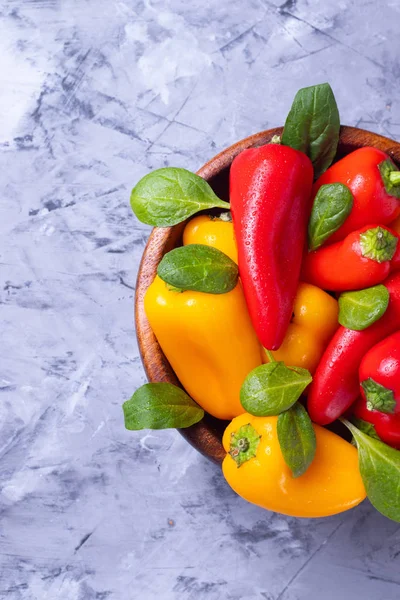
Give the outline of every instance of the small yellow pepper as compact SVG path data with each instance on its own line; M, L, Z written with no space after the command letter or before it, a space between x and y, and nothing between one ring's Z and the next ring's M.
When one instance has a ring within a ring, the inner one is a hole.
M146 292L144 303L145 311L151 327L163 351L180 381L190 396L207 412L220 419L230 419L244 412L240 399L240 389L245 378L249 372L262 363L260 346L252 326L240 282L231 292L223 294L211 294L189 291L180 292L172 290L157 276Z
M200 215L190 220L186 226L183 235L183 245L196 244L201 244L214 247L228 255L234 262L238 262L237 248L232 221L222 218L212 217L208 215Z
M276 361L282 361L288 366L294 366L306 368L313 374L328 343L338 326L338 303L333 297L319 287L306 283L300 283L296 296L293 309L293 317L283 342L279 349L271 353ZM264 354L264 362L268 362L268 357Z
M234 491L248 501L269 510L292 516L303 517L323 517L343 512L357 505L365 499L366 493L358 465L358 454L356 448L342 438L318 425L314 425L317 444L315 458L305 473L298 478L294 478L282 455L277 434L277 417L256 417L246 413L234 419L226 429L223 438L223 446L227 453L222 466L225 478Z

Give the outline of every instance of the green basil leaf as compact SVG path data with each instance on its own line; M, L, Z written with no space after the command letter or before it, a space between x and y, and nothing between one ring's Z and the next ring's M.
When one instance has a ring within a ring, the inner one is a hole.
M162 382L160 383L149 383L144 385L137 389L130 400L126 401L123 405L123 409L126 429L130 430L153 429L182 428L189 427L203 418L204 412L183 390L174 385Z
M238 279L238 265L217 248L198 244L191 244L186 246L176 248L166 254L158 265L157 272L160 278L170 285L181 290L189 290L215 294L221 294L229 292L236 286Z
M240 394L240 401L245 410L251 414L257 416L271 416L278 415L292 406L298 399L306 387L311 383L312 379L310 372L305 369L297 367L288 367L282 362L271 362L255 368L246 378L242 386Z
M298 90L286 120L281 143L303 152L308 155L314 166L315 179L319 177L331 164L335 156L339 139L340 119L336 101L332 90L328 82Z
M312 462L314 458L316 450L316 438L314 428L310 418L304 407L299 403L297 403L288 410L279 415L277 426L277 432L281 450L285 461L291 470L294 478L298 477L305 473Z
M361 431L367 435L375 439L380 440L380 439L373 424L356 417L352 416L352 423Z
M353 196L350 190L346 185L339 183L321 185L314 199L308 229L309 250L315 250L323 244L344 222L351 211L353 206Z
M167 167L156 170L143 177L137 184L132 191L130 200L132 209L136 216L141 222L151 225L161 227L171 226L179 223L201 210L217 207L227 209L231 208L229 203L221 200L217 197L208 183L196 174L184 169Z
M370 501L377 510L387 517L395 521L400 522L400 452L390 447L382 442L367 435L360 430L347 420L342 419L342 422L346 425L353 435L357 445L359 457L359 466L361 475Z
M381 318L386 311L389 303L389 293L387 288L383 285L377 285L370 288L357 291L345 292L341 294L338 301L339 305L339 323L345 327L352 330L360 331L365 329Z
M397 402L395 401L393 391L376 382L373 378L368 378L360 383L365 393L367 409L371 411L378 411L387 414L394 414Z

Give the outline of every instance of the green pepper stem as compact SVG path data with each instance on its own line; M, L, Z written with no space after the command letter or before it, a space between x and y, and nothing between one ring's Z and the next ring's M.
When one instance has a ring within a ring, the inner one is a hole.
M400 171L391 171L389 175L390 183L395 186L400 185Z
M231 436L229 453L233 460L235 460L237 467L239 467L252 458L256 457L257 450L261 437L253 426L249 423L240 427L237 431L231 433Z
M385 228L379 226L379 227L369 229L360 234L360 243L362 256L380 263L391 260L395 253L398 241L397 237Z
M366 402L366 406L369 411L377 411L382 413L391 414L395 413L396 403L393 392L394 391L378 383L373 379L369 377L361 382L361 386L364 391Z
M378 166L386 192L390 195L400 199L400 172L397 167L392 160L388 158L381 162Z
M265 352L270 363L276 362L271 351L265 348Z

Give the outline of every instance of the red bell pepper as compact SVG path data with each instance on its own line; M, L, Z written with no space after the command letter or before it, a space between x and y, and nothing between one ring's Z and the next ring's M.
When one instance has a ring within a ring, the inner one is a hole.
M398 241L400 236L386 227L375 225L368 225L350 234L343 240L309 253L305 256L302 271L302 280L328 290L341 292L342 291L363 289L383 282L392 271L399 267L400 259L400 245Z
M359 370L359 378L362 397L356 403L354 407L355 416L373 425L376 433L381 440L394 447L400 449L400 331L397 331L370 349L363 358Z
M390 295L388 308L382 317L367 329L360 331L354 331L340 326L331 340L320 361L309 389L308 398L308 411L312 420L321 425L325 425L334 421L347 411L359 395L359 388L358 371L361 361L370 348L392 333L400 328L400 272L391 275L384 283L388 290Z
M400 172L387 154L373 147L363 147L352 152L331 166L315 183L313 189L313 198L323 184L338 183L344 184L350 188L354 199L352 211L343 224L328 240L329 244L343 239L350 233L370 223L378 223L386 226L400 214Z
M291 318L294 299L298 285L308 219L313 176L312 163L306 155L289 147L277 144L270 144L257 148L244 150L233 160L230 171L230 203L237 243L239 271L252 323L262 345L268 349L276 349L281 345Z

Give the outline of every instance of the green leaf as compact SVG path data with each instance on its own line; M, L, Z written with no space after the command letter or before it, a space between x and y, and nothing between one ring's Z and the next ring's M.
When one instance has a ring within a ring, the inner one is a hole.
M340 119L336 101L332 90L328 82L298 90L286 120L282 137L282 144L301 151L308 155L314 166L315 178L319 177L331 164L335 156L339 139Z
M130 200L132 209L136 216L141 222L151 225L161 227L171 226L181 222L199 211L216 207L229 209L230 205L217 197L210 186L205 180L193 173L184 169L167 167L156 170L143 177L132 191Z
M361 475L370 501L377 510L387 517L397 522L400 522L400 452L388 446L381 441L372 438L368 436L347 420L343 419L341 420L346 425L353 435L357 445L359 457L359 466Z
M366 405L368 410L373 411L378 411L387 414L392 414L395 412L396 402L393 391L376 382L371 377L361 382L361 386L364 391L367 403Z
M361 431L367 435L375 439L380 440L380 439L373 424L356 417L352 416L352 423Z
M271 362L255 368L246 378L242 386L240 394L240 401L245 410L251 414L258 416L271 416L278 415L282 412L290 408L298 399L306 387L312 380L311 374L308 370L297 367L288 367L282 362Z
M347 292L342 293L339 298L339 315L338 319L340 324L351 330L360 331L365 329L381 318L386 311L389 303L389 293L387 288L383 285L378 285L363 290Z
M346 185L339 183L321 185L314 200L308 228L309 250L315 250L323 244L344 222L351 211L353 206L353 196L350 190Z
M133 394L132 398L123 404L123 408L125 423L125 427L129 430L154 429L181 428L189 427L203 418L204 412L183 390L174 385L160 382L162 383L149 383L142 386Z
M360 245L363 257L365 257L380 263L390 261L393 257L395 253L398 241L398 238L386 229L379 226L378 227L369 229L366 231L360 234Z
M283 456L286 463L292 471L293 477L297 478L306 472L314 458L316 450L316 438L314 428L310 418L304 407L299 403L297 403L278 417L277 430L278 438Z
M255 457L261 437L252 425L250 423L240 427L237 431L231 433L229 454L235 461L238 467L249 460Z
M222 294L230 291L236 286L238 279L238 269L237 264L221 251L213 247L197 244L193 244L176 248L166 254L158 265L157 272L160 278L170 285L181 290L189 290L215 294Z

